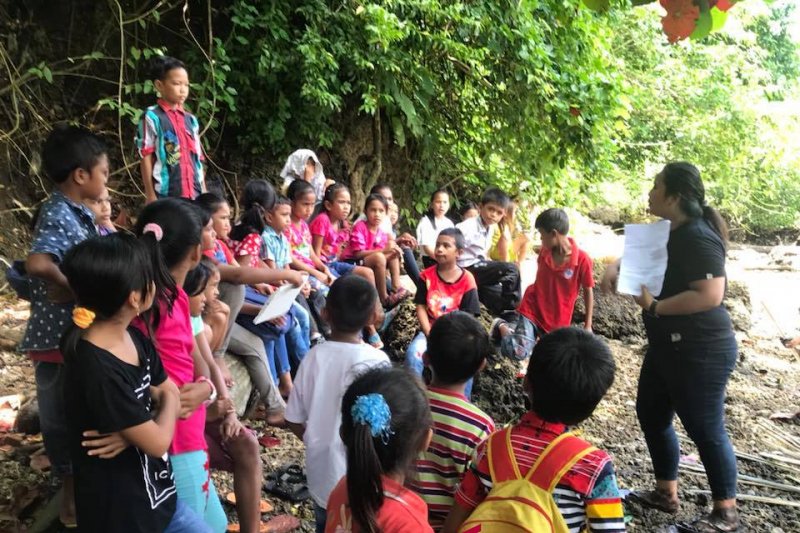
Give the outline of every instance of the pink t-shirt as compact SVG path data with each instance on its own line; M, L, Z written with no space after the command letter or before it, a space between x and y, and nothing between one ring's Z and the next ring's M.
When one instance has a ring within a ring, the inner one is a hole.
M339 229L334 227L327 213L323 211L313 220L310 226L310 231L312 236L322 236L323 240L320 252L320 258L324 263L328 263L336 261L347 244L350 236L350 231L345 221L340 222Z
M351 231L348 246L342 254L342 259L353 259L356 252L363 251L367 251L383 249L388 242L388 235L379 228L374 233L370 231L365 221L361 220L356 222Z
M172 312L168 314L165 303L159 303L160 319L159 326L154 332L153 340L165 371L178 388L185 384L195 382L193 354L194 339L191 326L188 294L179 287L177 297L173 305ZM206 407L202 404L186 419L178 419L169 453L177 454L207 449L204 433L206 414ZM147 329L143 321L138 318L132 324L147 334Z
M308 225L304 220L300 220L298 224L290 223L283 232L290 244L292 258L308 265L314 268L314 264L311 258L312 244L312 239L310 230Z

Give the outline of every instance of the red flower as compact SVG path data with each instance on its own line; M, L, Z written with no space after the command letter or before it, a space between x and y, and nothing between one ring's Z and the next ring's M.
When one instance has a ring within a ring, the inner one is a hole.
M700 14L699 8L690 0L661 0L661 4L665 7L667 13L662 19L662 25L664 32L667 36L670 43L674 43L680 40L688 38L694 30L696 26L696 22Z
M716 5L717 9L724 12L729 10L734 5L735 1L729 0L717 0Z

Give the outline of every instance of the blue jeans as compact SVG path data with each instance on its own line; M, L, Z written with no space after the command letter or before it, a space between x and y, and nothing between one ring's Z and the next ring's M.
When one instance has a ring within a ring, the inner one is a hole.
M72 473L71 459L69 454L70 442L65 409L64 390L64 364L38 361L35 364L35 377L39 410L40 423L45 449L52 466L52 472L55 477L61 477Z
M641 370L636 404L637 415L648 446L656 479L672 481L677 479L680 450L679 442L673 426L673 417L677 414L690 437L697 447L706 472L714 501L733 498L736 494L737 468L735 455L725 427L724 414L724 402L726 386L737 359L736 339L732 335L727 339L714 343L679 342L667 344L649 344Z
M164 533L212 533L212 529L208 526L200 516L186 504L178 498L175 512L171 520Z
M326 509L314 503L315 527L315 533L325 533L325 529L327 517Z
M513 333L502 337L500 344L500 350L502 355L513 360L523 360L529 358L537 338L541 333L540 329L531 321L526 317L522 315L518 315L519 317L516 323L508 325L513 328Z
M291 313L293 316L293 326L286 332L286 338L287 348L294 364L292 366L295 371L310 348L311 324L311 318L309 312L296 302L292 304Z
M424 367L422 356L427 351L427 337L420 331L412 340L406 352L405 359L405 366L416 375L421 377L423 373ZM464 393L467 399L471 399L471 391L473 383L473 377L466 381Z

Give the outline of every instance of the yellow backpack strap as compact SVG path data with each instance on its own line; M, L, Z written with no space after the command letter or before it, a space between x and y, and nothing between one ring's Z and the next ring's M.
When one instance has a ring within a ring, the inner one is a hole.
M530 482L551 493L559 481L578 461L597 449L586 442L570 433L564 433L555 439L546 447L525 477Z
M511 443L511 433L512 427L510 426L502 430L494 433L488 438L487 447L487 456L490 474L493 484L511 480L520 479L521 475L513 451Z

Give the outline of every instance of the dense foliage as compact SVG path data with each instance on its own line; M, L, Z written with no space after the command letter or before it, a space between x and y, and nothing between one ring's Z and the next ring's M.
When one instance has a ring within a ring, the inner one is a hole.
M251 176L272 176L290 150L303 146L318 150L336 178L347 180L359 195L380 177L396 185L408 213L422 211L432 189L446 184L460 199L473 198L490 183L537 201L587 207L597 203L615 203L631 213L642 207L638 197L655 167L670 158L695 160L706 173L712 197L740 225L765 227L793 225L800 198L798 149L797 80L800 71L794 7L789 0L766 5L760 0L739 2L723 29L701 40L669 45L661 27L662 13L656 4L634 8L625 0L601 1L601 11L588 10L581 0L511 0L489 1L397 0L376 1L272 0L95 2L74 0L54 6L47 2L11 3L0 18L6 36L0 51L8 80L0 88L4 132L0 137L14 180L37 170L29 157L53 121L67 119L91 122L119 146L117 193L137 193L133 125L154 96L146 67L154 54L168 53L187 60L194 87L190 105L203 123L211 173L234 185Z

